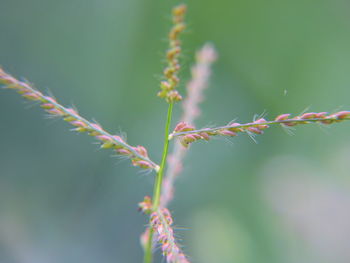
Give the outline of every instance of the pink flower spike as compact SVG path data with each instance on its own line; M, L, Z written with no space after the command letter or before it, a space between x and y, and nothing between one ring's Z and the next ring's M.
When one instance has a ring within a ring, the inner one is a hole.
M54 98L44 95L39 91L35 89L27 82L18 80L7 74L0 69L0 83L5 84L7 88L12 88L24 97L30 100L35 100L39 102L41 107L45 109L46 112L54 116L58 116L64 118L62 119L75 127L72 130L79 132L86 132L91 136L95 137L102 142L101 148L112 148L115 150L119 150L117 153L127 156L133 161L141 161L135 164L141 166L147 169L151 168L158 172L159 166L157 165L148 158L146 150L142 147L138 147L136 152L132 146L131 146L118 137L115 140L112 135L107 132L99 125L95 123L92 123L80 116L76 110L72 108L67 108L57 102Z

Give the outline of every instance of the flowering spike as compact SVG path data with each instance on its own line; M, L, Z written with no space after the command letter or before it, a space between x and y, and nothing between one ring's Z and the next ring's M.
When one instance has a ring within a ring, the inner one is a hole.
M325 112L321 112L317 113L313 112L305 113L299 116L291 118L291 114L283 114L279 115L272 121L268 121L263 118L261 118L253 122L244 124L236 123L232 123L228 125L214 128L207 128L196 130L194 127L182 122L177 125L174 131L169 137L171 139L175 137L179 137L181 143L184 147L188 147L192 142L203 139L208 140L210 136L220 135L225 136L235 136L239 133L247 132L245 133L263 134L263 130L267 129L270 125L277 124L290 127L305 124L315 123L326 124L331 124L348 120L350 120L350 111L342 111L331 114Z
M79 115L77 111L71 108L67 108L61 105L53 98L45 95L31 87L28 83L20 81L5 72L0 68L0 84L4 84L6 87L14 89L25 98L31 100L40 102L43 109L51 115L63 117L63 120L69 123L75 127L74 130L78 132L86 132L91 136L93 136L102 143L100 148L114 148L117 153L129 157L132 161L132 165L145 169L153 169L157 171L159 169L157 165L149 159L146 149L141 146L133 147L129 145L117 135L112 135L107 132L98 124L90 122Z
M157 235L156 239L161 245L162 252L166 259L167 263L189 263L189 262L177 244L174 236L174 232L172 227L173 221L171 214L167 208L163 208L155 211L151 213L150 218L150 226Z
M181 96L176 89L175 89L179 82L179 79L177 75L180 69L180 65L178 59L180 55L181 51L181 43L179 39L179 35L185 30L184 16L186 12L186 5L182 4L172 9L173 22L173 26L170 31L168 36L169 44L169 48L166 53L167 65L163 72L164 80L160 82L160 87L161 91L158 92L158 96L165 99L168 103L182 100Z

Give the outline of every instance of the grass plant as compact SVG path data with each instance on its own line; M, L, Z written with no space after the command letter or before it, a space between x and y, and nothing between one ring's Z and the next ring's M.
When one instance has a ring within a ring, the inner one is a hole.
M199 104L203 99L203 91L207 88L212 64L218 57L212 44L206 44L196 53L196 63L191 70L191 79L187 84L187 95L183 101L183 113L181 119L176 125L172 125L173 108L183 99L177 89L180 82L178 74L181 67L180 60L182 47L181 34L186 29L185 16L187 7L182 3L172 9L172 20L173 24L168 35L169 46L165 56L167 61L159 91L158 96L166 102L168 108L164 131L164 143L162 157L159 164L151 160L144 146L131 146L121 136L112 134L107 131L98 123L89 121L80 115L75 108L62 106L54 97L45 95L36 89L29 83L18 79L0 69L0 83L5 88L16 91L26 99L37 102L50 116L59 117L73 126L73 130L79 133L85 133L93 137L100 142L100 148L109 149L122 156L129 158L132 164L142 169L149 170L155 172L153 196L145 196L143 201L139 203L139 207L142 212L149 216L148 226L141 237L141 243L144 250L144 263L152 263L155 248L160 247L166 262L173 263L185 263L189 261L175 237L172 217L168 207L174 195L174 184L175 180L182 170L182 162L190 144L200 140L208 141L214 136L235 137L239 134L247 134L251 136L260 135L271 126L278 125L288 129L296 126L310 124L329 125L350 120L350 111L341 111L333 113L323 112L307 112L295 117L290 114L282 114L270 121L260 118L244 124L233 122L219 127L196 129L194 123L200 113ZM175 140L173 151L169 154L169 144Z

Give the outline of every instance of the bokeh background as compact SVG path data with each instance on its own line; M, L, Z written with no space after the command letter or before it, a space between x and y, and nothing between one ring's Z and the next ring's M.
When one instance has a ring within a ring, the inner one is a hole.
M307 126L297 128L293 137L278 127L271 128L255 142L243 135L231 140L220 139L192 145L186 160L183 175L177 182L175 199L170 208L175 218L177 233L186 252L194 263L281 263L341 263L350 262L350 160L349 123L342 123L331 127ZM137 211L137 203L152 192L153 174L143 173L106 151L100 151L89 136L69 133L69 125L59 120L47 119L41 109L27 102L11 91L2 90L0 97L0 262L7 263L92 263L99 262L110 263L143 262L139 237L148 219ZM169 11L178 1L104 0L0 0L0 62L5 70L18 77L26 77L41 90L52 92L63 105L75 105L83 116L97 120L108 130L118 133L127 132L128 142L133 145L141 144L147 147L152 158L159 162L161 152L166 104L155 96L164 62L163 55L167 46L166 37L170 24ZM306 109L313 111L332 111L350 109L350 2L346 0L267 0L202 0L188 2L188 29L183 39L184 45L181 91L184 95L184 84L189 78L188 72L193 60L193 52L207 41L214 43L220 56L213 70L214 74L196 126L221 125L237 118L241 122L248 122L257 114L266 114L269 119L281 113L299 114ZM174 119L182 113L178 105ZM156 262L164 262L159 256Z

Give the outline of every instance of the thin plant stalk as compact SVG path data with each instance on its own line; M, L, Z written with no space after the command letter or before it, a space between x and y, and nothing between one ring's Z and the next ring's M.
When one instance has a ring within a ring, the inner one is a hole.
M161 192L163 178L164 170L165 167L168 154L169 142L170 125L171 123L173 107L174 103L170 101L168 108L166 123L165 130L164 141L164 145L160 167L155 180L153 196L152 201L153 199L153 211L157 211L159 209ZM144 263L152 263L152 258L153 238L154 230L151 228L149 233L147 245L145 252L144 261Z

